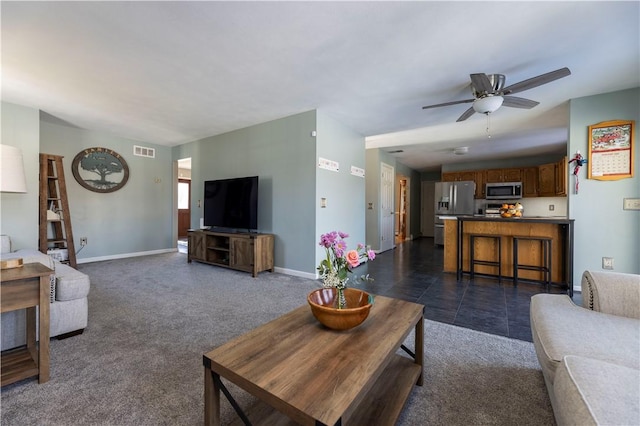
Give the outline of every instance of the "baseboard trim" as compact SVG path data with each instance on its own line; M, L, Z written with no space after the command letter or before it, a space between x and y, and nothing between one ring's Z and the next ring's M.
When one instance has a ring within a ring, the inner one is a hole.
M171 248L169 249L164 249L156 250L141 252L128 253L97 257L89 258L77 259L78 264L88 263L100 261L112 260L150 255L166 253L175 252L177 251L177 248Z
M301 271L288 269L286 268L274 267L274 272L280 273L293 276L304 278L312 279L316 279L317 278L316 274L309 273Z

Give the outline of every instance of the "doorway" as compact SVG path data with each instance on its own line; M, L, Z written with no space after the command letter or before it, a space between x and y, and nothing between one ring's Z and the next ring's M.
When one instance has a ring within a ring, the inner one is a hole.
M179 159L178 162L177 202L177 227L178 245L180 249L180 243L186 244L189 229L191 228L191 158Z
M409 213L408 204L408 180L405 176L398 175L396 178L397 183L396 188L397 188L396 203L396 222L395 241L396 245L404 242L408 237L408 211Z
M190 229L190 220L191 212L190 205L191 181L186 179L179 179L178 186L178 238L186 238L188 229Z
M395 206L394 195L394 167L381 162L381 224L380 247L381 252L395 248L394 230L395 226L394 221Z

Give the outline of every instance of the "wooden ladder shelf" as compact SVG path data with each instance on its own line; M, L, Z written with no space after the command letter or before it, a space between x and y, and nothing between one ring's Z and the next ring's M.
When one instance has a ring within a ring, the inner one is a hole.
M39 203L39 249L42 253L49 254L55 253L55 249L66 249L68 254L68 260L61 262L68 264L72 267L76 268L76 255L74 244L66 186L62 161L63 156L40 153L40 162Z

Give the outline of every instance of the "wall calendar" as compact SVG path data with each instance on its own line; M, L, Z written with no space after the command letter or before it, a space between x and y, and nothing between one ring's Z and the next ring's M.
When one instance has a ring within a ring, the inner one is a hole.
M614 120L600 123L589 126L588 178L599 180L616 180L626 178L633 177L634 151L634 121Z

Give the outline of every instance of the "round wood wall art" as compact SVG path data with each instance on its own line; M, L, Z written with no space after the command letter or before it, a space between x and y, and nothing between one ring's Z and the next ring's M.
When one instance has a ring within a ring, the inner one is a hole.
M123 187L129 179L129 169L127 163L121 155L110 149L98 147L86 149L77 154L74 159L72 165L72 173L79 184L85 188L91 191L102 193L114 192Z

